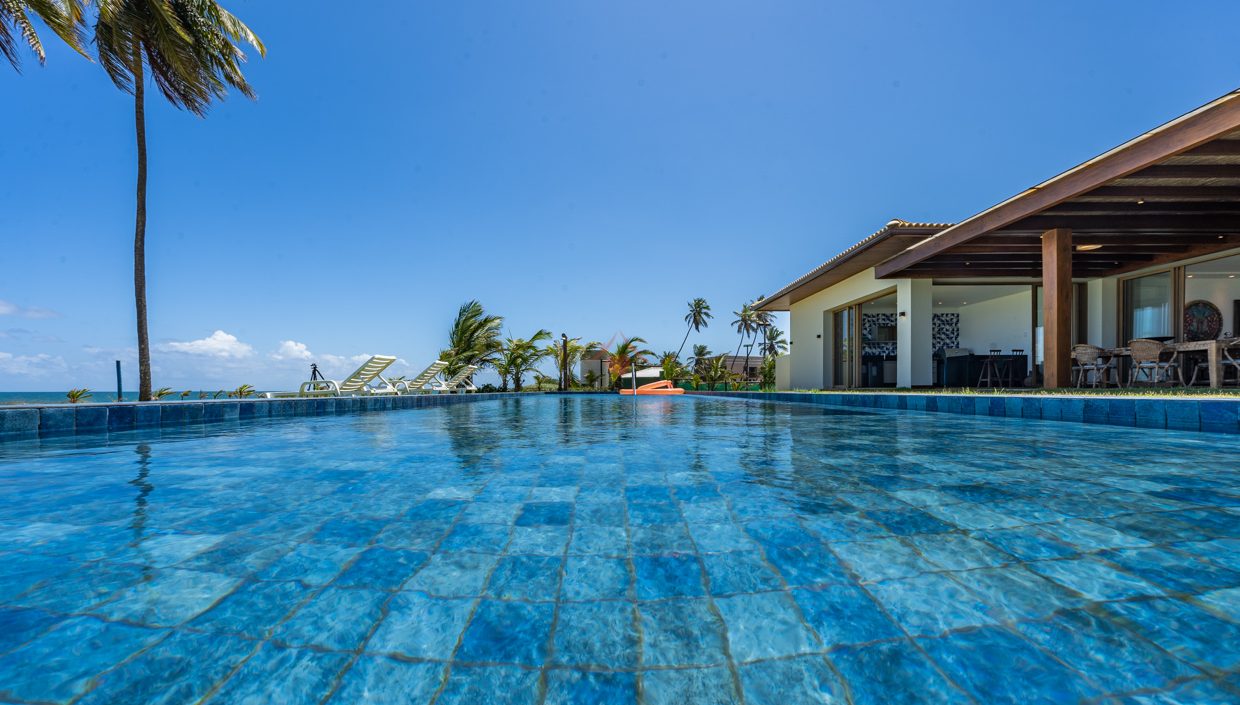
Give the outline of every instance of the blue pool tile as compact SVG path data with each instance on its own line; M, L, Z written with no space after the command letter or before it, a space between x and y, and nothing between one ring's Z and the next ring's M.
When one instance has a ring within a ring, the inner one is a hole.
M333 705L387 705L391 703L429 703L441 686L445 669L442 663L413 663L376 656L362 656L344 675L338 688L329 702Z
M154 626L175 626L192 618L205 611L231 592L240 582L234 577L204 572L172 569L155 572L148 581L138 583L117 593L111 600L94 608L92 612L117 620L122 620Z
M39 413L39 434L51 434L49 435L72 433L75 427L75 409L71 408L42 408Z
M725 552L748 550L757 550L757 545L753 539L738 526L730 521L722 522L698 523L689 523L689 531L699 551L706 553Z
M1110 567L1096 558L1087 556L1082 558L1040 562L1029 564L1030 569L1049 579L1076 591L1093 600L1112 600L1138 596L1159 595L1163 594L1163 590L1137 577Z
M381 617L383 605L388 598L386 593L373 590L327 588L302 605L295 614L275 630L273 638L280 643L291 646L309 646L346 651L357 649Z
M753 705L820 705L824 703L846 703L845 686L840 679L828 666L821 656L802 656L791 659L744 664L739 670L746 703Z
M902 536L917 534L927 534L951 531L956 528L920 510L910 508L897 511L875 511L871 510L866 512L871 519L887 527L892 534Z
M569 524L572 513L572 504L565 502L531 502L525 504L516 520L517 526L560 526Z
M785 547L818 544L818 539L807 531L798 523L791 519L776 519L752 521L746 524L744 528L753 538L764 545Z
M1240 573L1174 550L1158 548L1128 549L1109 551L1099 554L1106 560L1119 566L1126 571L1156 585L1183 592L1198 592L1227 587L1240 586Z
M1167 404L1161 399L1136 399L1134 403L1135 417L1135 425L1142 428L1162 429L1167 427Z
M725 622L733 659L744 661L780 657L816 651L821 648L819 641L805 626L796 604L788 592L769 592L717 598L716 604Z
M925 574L912 578L876 583L869 588L874 597L882 604L897 622L913 635L934 635L948 630L991 623L995 621L987 613L986 605L982 600L942 574Z
M240 404L237 402L215 402L217 403L204 404L202 420L207 423L233 421L238 420L240 415Z
M579 503L574 517L575 523L582 526L594 526L623 527L626 520L626 504L619 502L602 502L598 503Z
M1240 433L1240 419L1238 419L1238 410L1240 410L1240 402L1233 400L1203 400L1199 402L1200 410L1201 430L1211 432Z
M901 634L897 628L868 595L852 584L834 584L815 589L793 589L793 596L807 623L817 632L825 646L829 648L837 645L862 643L894 638Z
M265 638L273 628L299 604L311 595L311 590L294 581L256 581L245 583L191 623L194 628L223 633L241 634L254 638Z
M636 686L636 675L632 673L614 672L594 672L560 669L547 672L547 691L545 705L578 705L586 702L592 705L630 705L637 701Z
M108 407L107 420L107 427L109 431L126 431L134 428L136 424L136 407L133 405L114 405Z
M77 431L100 431L108 428L108 406L80 405L75 408L74 421L74 426Z
M981 598L986 606L986 613L995 620L1041 619L1055 611L1080 605L1085 602L1073 592L1018 565L961 571L951 574L955 579Z
M144 566L96 562L86 564L67 574L57 576L16 599L16 603L25 606L39 607L63 613L80 612L111 598L120 591L134 586L151 577ZM17 585L24 585L26 581L9 565L10 577L18 579Z
M127 705L131 703L195 703L256 649L256 643L233 637L185 632L175 632L167 638L125 665L103 677L98 686L77 702L89 705Z
M384 527L385 522L378 520L346 518L336 518L324 522L311 538L313 542L343 546L364 546L372 541Z
M1023 411L1023 398L1013 396L1003 397L1005 409L1005 416L1009 418L1020 418Z
M1085 415L1085 406L1086 400L1081 398L1064 398L1060 400L1060 414L1059 418L1064 421L1077 422L1083 422Z
M1134 426L1136 422L1136 408L1135 399L1113 398L1106 401L1107 409L1107 419L1109 424L1123 426Z
M628 555L628 540L626 532L623 526L601 526L587 525L574 528L569 550L569 554L584 555L622 556Z
M1147 601L1114 603L1107 605L1106 609L1121 620L1122 624L1185 661L1221 669L1231 669L1240 664L1240 624L1220 619L1206 611L1177 600L1160 599Z
M557 596L560 580L561 559L557 557L521 555L501 558L491 576L486 595L497 598L553 601Z
M871 645L846 647L831 653L830 657L847 681L854 705L888 705L892 703L921 703L943 705L963 705L973 701L943 677L926 657L905 639Z
M1018 527L1006 529L1002 528L977 532L975 536L1022 560L1033 561L1074 556L1078 552L1070 546L1064 544L1045 532L1035 527Z
M6 696L33 701L65 701L84 692L91 678L114 665L116 661L139 651L165 635L163 631L105 622L91 618L73 617L61 623L54 629L21 648L0 658L0 697Z
M710 592L715 595L720 595L778 589L782 587L780 579L765 563L757 552L736 552L732 553L706 554L701 557L708 577Z
M365 550L355 560L336 580L336 586L355 587L366 587L385 590L397 589L424 564L428 557L427 553L418 551L397 550L377 547Z
M449 597L468 597L481 595L489 575L497 560L496 556L476 553L441 553L432 555L423 567L404 585L404 589L423 591L431 594Z
M1164 400L1164 406L1168 429L1188 431L1196 431L1201 430L1200 406L1197 400L1169 400Z
M8 410L0 409L0 437L10 434L15 435L30 435L38 432L39 426L39 409L14 409Z
M538 686L539 672L510 666L462 666L454 665L450 671L443 692L435 702L444 705L473 705L477 703L502 703L506 705L536 705L539 701Z
M476 553L490 553L495 554L502 553L508 544L508 539L512 533L507 524L457 524L440 545L438 550L451 551L476 551Z
M646 695L645 702L649 705L683 705L687 703L709 703L713 705L733 705L741 702L731 675L726 668L716 667L712 668L647 671L641 675L643 690Z
M0 608L0 654L6 653L24 644L64 619L63 618L38 609L10 608Z
M834 511L802 519L802 524L810 531L825 541L850 541L884 536L888 534L888 530L855 511Z
M260 702L275 705L317 705L331 690L337 676L351 660L351 655L342 653L326 653L309 650L283 648L266 643L259 651L242 665L211 698L210 702L222 705L243 705Z
M985 543L961 534L934 534L930 535L912 537L910 541L927 560L942 568L949 570L964 570L977 568L998 566L1014 560L1010 556Z
M546 651L555 605L544 603L522 603L485 600L479 605L466 631L455 657L461 661L510 663L536 667L542 665L546 657Z
M636 573L636 592L638 599L647 600L672 597L700 596L705 594L701 573L701 568L696 556L634 556L633 563Z
M272 563L259 574L260 578L267 580L298 580L308 585L322 585L331 581L359 554L361 549L350 547L338 547L307 543L298 546L290 552Z
M412 521L432 521L437 520L448 522L455 520L465 507L466 503L461 501L438 499L428 499L414 504L406 514L407 518Z
M449 660L456 645L477 603L474 598L438 598L415 592L403 592L391 598L386 616L365 646L366 651L396 654L412 658Z
M1017 627L1021 633L1060 659L1091 675L1092 679L1109 692L1122 692L1149 688L1154 689L1165 687L1170 681L1195 675L1197 671L1143 640L1133 638L1130 633L1107 620L1084 611L1072 610L1057 615L1053 620L1020 623Z
M518 526L513 528L506 550L510 554L519 554L549 556L558 556L563 555L570 538L569 526L554 526L522 527Z
M1098 695L1097 689L1082 679L1048 654L1004 629L997 627L985 627L977 630L959 632L946 637L921 640L922 645L949 676L982 703L1042 704L1056 705Z
M638 609L643 641L641 655L643 666L675 666L725 664L723 629L718 617L705 599L674 599L656 602L640 603Z
M837 557L821 544L781 547L775 546L766 548L765 552L768 562L774 565L789 586L805 586L848 581L847 573Z
M631 578L626 560L621 558L611 558L599 556L569 556L566 560L561 599L572 601L606 599L624 599L630 596Z
M897 539L891 538L832 544L832 550L864 581L875 581L911 577L929 571L935 570L935 566L928 563L914 550Z
M1086 423L1097 424L1107 424L1109 421L1109 411L1108 400L1096 398L1087 398L1083 400L1082 421Z
M630 531L630 541L633 553L645 555L653 555L692 552L695 547L686 527L681 523L675 524L657 524L633 526Z
M394 522L386 526L375 540L377 545L393 548L430 550L435 548L449 531L450 522L431 520L427 521L404 521Z
M1028 419L1039 419L1043 418L1042 400L1035 397L1024 397L1020 399L1021 407L1021 412L1020 417Z
M602 601L589 603L571 603L561 605L555 626L554 643L554 661L568 666L592 666L609 669L633 668L637 666L638 638L633 603L621 601Z

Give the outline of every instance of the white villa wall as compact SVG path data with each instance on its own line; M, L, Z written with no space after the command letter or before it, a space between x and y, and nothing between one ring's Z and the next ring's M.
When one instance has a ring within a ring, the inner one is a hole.
M790 387L796 389L820 389L828 385L830 381L824 373L824 369L830 361L830 346L829 311L897 287L898 280L877 280L872 267L790 306L790 364Z
M960 314L960 347L972 350L974 354L984 355L996 347L1006 353L1012 348L1022 349L1032 355L1033 345L1031 338L1032 292L1027 289L1021 292L962 306L956 309Z
M787 391L792 389L790 381L791 365L791 359L789 355L780 355L775 360L775 385L777 390L782 391Z

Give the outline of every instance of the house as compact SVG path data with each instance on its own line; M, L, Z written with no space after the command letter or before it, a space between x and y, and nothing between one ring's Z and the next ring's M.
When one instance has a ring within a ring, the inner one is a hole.
M1157 338L1176 344L1190 373L1202 364L1212 387L1219 384L1220 339L1240 332L1240 91L1235 91L957 223L888 222L883 228L785 286L760 304L759 309L790 311L789 388L810 388L1040 385L1053 388L1071 385L1071 348L1079 342L1115 349L1136 338Z

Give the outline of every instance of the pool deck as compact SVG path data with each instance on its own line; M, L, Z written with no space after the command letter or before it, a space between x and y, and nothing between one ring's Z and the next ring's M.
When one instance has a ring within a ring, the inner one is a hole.
M697 391L690 394L863 408L922 411L965 415L1048 420L1158 429L1240 434L1240 399L1114 396L1084 395L1043 395L868 393L846 392L839 393L771 392L717 392Z

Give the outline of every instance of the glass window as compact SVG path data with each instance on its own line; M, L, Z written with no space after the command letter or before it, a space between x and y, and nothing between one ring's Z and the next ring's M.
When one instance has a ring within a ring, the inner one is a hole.
M1124 284L1125 329L1127 339L1170 337L1174 335L1171 313L1172 297L1172 276L1169 271L1128 280Z

